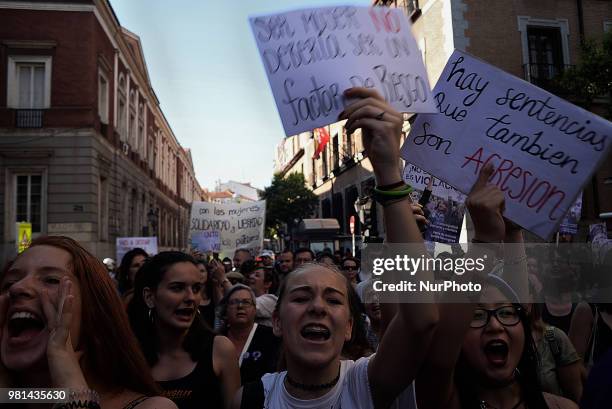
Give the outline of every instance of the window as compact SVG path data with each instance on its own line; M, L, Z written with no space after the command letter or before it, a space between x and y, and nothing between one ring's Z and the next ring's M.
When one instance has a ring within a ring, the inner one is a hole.
M524 16L519 16L518 21L521 34L525 79L541 87L546 87L550 82L550 80L559 75L570 62L568 41L569 33L569 25L567 20L562 19L554 20L534 19Z
M50 107L51 73L51 56L8 56L8 89L7 102L9 108L26 109L42 109Z
M130 94L129 117L129 122L128 126L129 131L128 140L131 147L133 151L138 151L138 142L137 127L138 125L136 121L137 103L137 94L135 91L131 91Z
M340 226L340 231L343 232L345 231L345 225L343 203L343 197L342 193L334 193L332 197L332 204L333 218L337 219Z
M612 31L612 20L605 20L603 24L604 32L607 32L605 33Z
M336 133L333 138L332 145L333 143L333 168L335 169L339 168L339 148L338 133Z
M15 174L15 189L14 193L15 201L15 222L28 222L32 224L32 233L43 233L44 204L43 195L43 174Z
M100 69L98 77L98 111L101 123L108 124L109 98L109 84L107 78L104 73Z
M155 165L154 145L153 138L149 138L148 143L147 151L148 157L149 169L153 170Z
M144 105L140 103L139 107L138 118L138 131L137 146L137 150L141 155L142 160L145 158L146 148L144 132L145 125L144 122Z
M125 85L125 78L121 74L119 78L118 95L118 117L117 130L121 137L121 141L126 140L127 127L126 116L126 111L127 107Z
M321 176L324 180L328 175L328 163L327 158L328 146L326 145L321 153L321 161L322 167L321 172Z

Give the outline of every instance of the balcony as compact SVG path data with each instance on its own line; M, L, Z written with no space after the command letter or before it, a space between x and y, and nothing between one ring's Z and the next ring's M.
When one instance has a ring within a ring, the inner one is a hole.
M558 78L565 71L572 67L571 65L559 65L551 64L531 63L523 65L524 75L525 80L539 87L550 91L554 86L554 80Z
M16 109L15 112L15 124L16 128L43 128L43 114L44 110L40 109Z

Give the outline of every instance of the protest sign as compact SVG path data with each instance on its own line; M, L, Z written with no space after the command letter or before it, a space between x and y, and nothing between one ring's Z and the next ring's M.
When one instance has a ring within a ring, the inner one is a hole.
M573 235L577 234L578 230L578 223L580 219L582 207L582 194L579 194L577 199L561 222L559 229L559 234L568 234Z
M141 248L151 256L157 254L158 250L157 237L125 237L121 238L116 238L116 247L117 263L119 264L125 254L130 250L136 248Z
M549 93L460 51L455 51L450 58L433 92L439 114L420 114L411 127L411 132L402 148L402 157L463 192L468 194L482 167L491 162L496 169L488 182L496 185L505 193L506 203L505 216L540 237L547 238L553 233L576 198L582 187L608 153L611 145L610 134L612 124Z
M249 249L254 254L258 254L263 246L265 219L265 199L264 201L233 203L227 203L193 202L191 213L190 235L192 243L198 242L198 235L206 233L219 235L220 253L231 257L236 249L241 248Z
M213 252L218 253L221 251L221 247L220 232L215 230L216 231L205 231L192 234L191 239L191 245L193 249L197 250L202 253Z
M17 250L19 254L26 250L29 246L31 242L32 238L32 224L28 222L16 222L16 236Z
M436 112L421 54L412 35L410 22L400 9L343 6L301 10L278 14L250 18L251 26L287 137L335 122L347 103L342 92L351 87L376 88L395 109L401 112Z
M465 211L465 195L455 189L451 186L433 177L426 172L414 165L407 163L404 169L403 175L404 181L415 189L411 194L414 203L420 202L421 198L431 180L431 196L424 206L424 211L428 219L429 224L423 234L424 240L442 243L458 243L461 231L462 223Z

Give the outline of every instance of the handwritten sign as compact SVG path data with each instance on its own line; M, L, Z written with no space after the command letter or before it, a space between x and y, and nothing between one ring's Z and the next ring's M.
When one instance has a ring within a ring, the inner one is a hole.
M253 254L258 254L263 246L265 219L265 201L258 201L254 202L230 203L223 204L204 202L193 202L191 213L190 235L192 243L198 239L203 233L219 235L220 252L226 255L232 256L234 251L239 248L245 248L251 250Z
M347 6L310 9L250 18L251 26L287 137L335 122L347 103L342 92L351 87L365 87L377 89L394 108L401 112L436 112L421 54L412 35L410 22L400 9L357 7Z
M431 192L431 196L429 200L424 206L424 211L429 222L429 224L423 233L424 240L447 244L458 243L460 238L462 223L465 211L465 195L455 189L451 186L435 178L416 166L408 163L404 169L403 178L406 183L412 186L414 190L411 195L414 203L419 202L431 179L432 181Z
M574 202L580 190L610 150L612 124L549 93L460 51L455 51L450 58L433 92L439 114L419 114L402 149L402 157L448 183L463 193L468 193L483 166L491 162L496 169L489 182L496 185L506 194L506 217L543 238L549 238Z
M116 247L117 263L119 264L126 253L130 250L136 248L141 248L151 256L157 254L158 248L157 237L125 237L121 238L116 238Z
M191 244L193 249L197 250L202 253L213 252L219 253L221 251L221 247L220 232L215 230L211 231L205 231L197 233L193 233L191 236Z

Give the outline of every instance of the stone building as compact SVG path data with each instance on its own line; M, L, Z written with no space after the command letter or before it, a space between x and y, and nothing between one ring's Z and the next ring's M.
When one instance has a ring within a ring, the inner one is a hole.
M36 2L0 1L0 216L0 261L15 253L15 223L21 221L32 222L33 235L60 234L75 238L99 257L114 256L116 237L157 236L160 248L186 248L190 202L203 199L203 192L196 180L190 151L180 145L163 113L150 81L139 37L121 26L108 0L74 0L61 2L41 1Z

